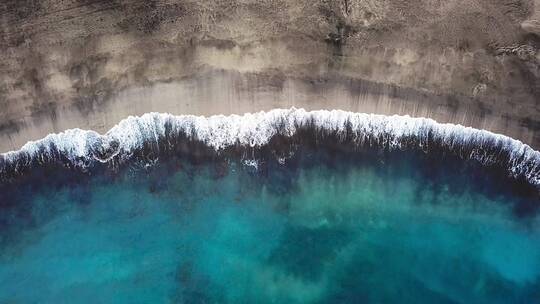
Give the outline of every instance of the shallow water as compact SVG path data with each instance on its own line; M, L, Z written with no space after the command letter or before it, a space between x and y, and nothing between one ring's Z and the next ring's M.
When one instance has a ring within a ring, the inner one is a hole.
M313 149L305 148L285 160L262 159L253 168L254 162L218 157L201 161L178 158L161 159L157 162L135 162L114 172L108 169L82 173L58 168L38 168L26 179L3 185L0 250L0 303L540 303L540 222L535 210L530 209L536 196L527 196L529 189L486 169L454 159L399 152L382 155L375 152L360 153L343 149Z

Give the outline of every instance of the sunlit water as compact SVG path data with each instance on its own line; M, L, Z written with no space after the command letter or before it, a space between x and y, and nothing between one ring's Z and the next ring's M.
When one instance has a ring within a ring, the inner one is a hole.
M26 180L3 186L2 227L0 249L0 303L540 303L540 227L537 214L528 209L532 198L519 196L524 191L503 178L491 178L489 172L455 162L397 152L389 156L305 149L288 160L264 160L257 170L241 161L219 159L194 162L183 159L163 159L151 166L139 161L116 172L107 169L86 174L54 169L38 169Z

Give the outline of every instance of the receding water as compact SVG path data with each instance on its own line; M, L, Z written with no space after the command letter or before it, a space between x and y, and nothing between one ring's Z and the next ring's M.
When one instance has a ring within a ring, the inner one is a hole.
M162 159L151 166L144 162L135 162L114 172L108 169L84 173L54 168L37 168L29 177L3 185L0 254L0 303L540 303L540 224L533 207L535 196L527 196L529 189L477 166L455 160L420 156L414 153L396 152L389 156L348 151L304 149L285 161L262 160L258 170L242 161L220 158L196 162L177 158Z

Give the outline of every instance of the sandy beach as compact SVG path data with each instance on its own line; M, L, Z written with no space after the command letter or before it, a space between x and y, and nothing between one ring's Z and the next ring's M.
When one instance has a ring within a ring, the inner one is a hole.
M441 2L426 0L413 2L398 0L379 1L361 0L350 1L225 1L68 1L24 2L9 0L1 4L0 51L3 55L0 66L0 152L18 149L28 141L71 128L91 129L103 133L129 115L140 115L147 112L206 115L254 112L276 108L339 109L357 112L422 117L493 131L521 140L536 149L540 149L540 40L537 26L540 6L536 1L493 2L456 0Z

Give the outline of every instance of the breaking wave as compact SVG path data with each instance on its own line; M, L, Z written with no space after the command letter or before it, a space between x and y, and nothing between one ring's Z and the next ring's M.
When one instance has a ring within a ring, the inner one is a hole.
M540 190L540 153L522 142L503 135L459 125L438 123L431 119L357 113L338 110L307 111L293 108L239 115L202 117L189 115L174 116L170 114L150 113L137 117L129 116L103 135L93 131L73 129L57 134L51 134L40 140L29 142L19 150L5 153L0 156L0 176L5 178L36 165L61 161L65 166L86 169L98 164L120 164L128 160L142 155L159 154L161 150L170 150L189 143L196 143L219 153L229 150L249 149L253 152L272 144L278 137L280 143L292 146L301 142L300 137L309 132L318 142L330 138L357 147L367 147L391 150L417 149L426 152L442 151L456 155L466 160L475 160L484 165L496 165L505 168L510 176L525 179Z

